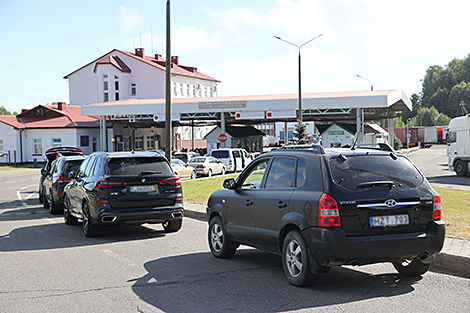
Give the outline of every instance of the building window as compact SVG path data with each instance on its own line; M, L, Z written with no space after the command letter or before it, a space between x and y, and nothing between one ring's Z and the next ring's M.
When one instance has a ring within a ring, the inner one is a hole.
M119 92L116 92L115 95L115 101L119 101Z
M61 147L61 139L59 138L53 138L52 141L52 145L54 148L59 147Z
M135 83L131 83L131 96L136 96L136 85Z
M148 136L146 137L147 145L147 149L155 149L155 143L154 136Z
M104 102L108 102L109 100L109 95L106 91L104 94Z
M97 151L97 138L95 137L93 138L92 139L92 148L93 152Z
M195 84L193 87L193 96L196 97L196 89L197 89Z
M135 139L135 150L143 150L143 136L136 136Z
M190 86L188 83L187 88L187 96L190 97Z
M0 155L3 155L4 151L4 146L3 139L0 139Z
M103 86L104 90L108 90L108 81L103 81Z
M118 91L119 89L119 81L117 78L115 81L115 90Z
M180 86L180 93L183 97L184 93L184 89L183 91L184 87L182 83Z
M88 147L89 145L89 136L85 135L81 135L83 136L80 136L80 145L83 147Z
M41 155L42 153L42 139L33 139L33 154L37 154Z
M177 95L177 84L175 83L173 83L174 91L174 95Z

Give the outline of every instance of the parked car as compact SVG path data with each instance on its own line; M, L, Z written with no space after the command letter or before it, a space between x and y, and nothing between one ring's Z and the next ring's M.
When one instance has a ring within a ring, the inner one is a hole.
M99 235L103 226L107 225L155 223L162 223L165 232L176 232L181 228L184 211L182 190L180 178L175 175L168 161L164 156L151 152L98 152L90 155L84 160L77 173L72 173L70 183L65 187L64 196L64 218L67 225L77 224L79 219L83 220L83 231L86 237L91 237Z
M63 214L63 196L65 187L71 180L68 175L72 171L77 171L85 157L83 156L62 156L52 162L51 167L50 175L47 176L43 184L44 195L43 204L44 208L49 209L51 214Z
M225 164L227 171L231 172L235 172L243 170L250 161L251 159L245 149L231 148L223 148L221 149L215 149L211 151L211 156L219 160Z
M188 162L191 158L199 156L197 153L193 152L178 152L174 154L173 157L174 158L182 160L184 163L188 163Z
M331 267L342 265L359 265L390 261L400 274L408 276L422 275L428 270L435 256L442 248L445 235L445 224L441 219L441 199L418 168L405 156L395 152L366 149L324 149L320 146L313 145L309 148L297 149L282 149L261 155L255 160L236 179L228 178L224 182L225 189L216 191L209 197L207 211L209 223L208 240L212 254L218 258L229 258L235 253L239 243L273 251L282 255L283 270L290 283L297 286L310 285L319 274L327 273Z
M207 156L201 156L197 157L191 159L188 163L191 166L195 168L198 175L211 177L213 173L214 174L219 174L224 175L226 171L226 167L222 162L218 160L213 157Z
M171 162L171 166L174 172L181 178L186 178L195 179L197 176L196 169L193 167L185 163L179 159L172 159Z
M45 159L43 167L41 170L41 174L39 184L39 200L42 204L44 200L44 194L43 183L46 178L50 173L52 162L59 156L67 156L78 155L83 156L84 154L83 150L75 147L57 147L46 150L45 155Z

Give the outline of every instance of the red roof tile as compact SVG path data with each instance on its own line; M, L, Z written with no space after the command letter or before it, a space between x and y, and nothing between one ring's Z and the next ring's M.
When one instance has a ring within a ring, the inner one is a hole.
M48 105L39 105L16 116L6 115L0 115L0 121L17 129L22 128L65 128L88 127L99 127L99 118L90 116L81 116L81 106L65 106L65 110L59 110L56 106Z
M97 66L103 64L110 64L112 65L122 72L127 73L131 73L131 69L117 56L109 56L105 58L97 62L96 62L94 70L94 72L96 72Z

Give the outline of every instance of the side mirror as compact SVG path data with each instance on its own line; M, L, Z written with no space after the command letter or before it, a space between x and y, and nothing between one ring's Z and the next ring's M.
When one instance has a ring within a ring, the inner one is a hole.
M223 183L223 187L226 189L235 189L235 179L233 178L229 178L225 179Z
M78 178L77 177L77 173L73 171L69 172L69 173L68 177L72 179Z

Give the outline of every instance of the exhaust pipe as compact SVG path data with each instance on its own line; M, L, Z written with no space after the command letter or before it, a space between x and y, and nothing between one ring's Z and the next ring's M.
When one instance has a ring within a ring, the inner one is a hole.
M112 223L116 221L117 217L118 216L103 216L101 219L102 223Z
M183 218L183 213L181 212L172 212L171 214L172 218L176 219L181 218Z

